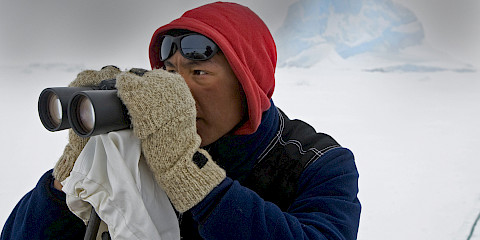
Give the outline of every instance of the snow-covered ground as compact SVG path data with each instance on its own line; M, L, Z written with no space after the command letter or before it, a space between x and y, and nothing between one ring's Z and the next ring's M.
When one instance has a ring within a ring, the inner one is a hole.
M480 120L480 74L447 72L435 73L374 73L354 71L347 69L280 69L277 73L277 88L274 97L277 104L293 117L304 119L313 124L318 131L329 133L345 146L352 149L355 154L360 176L360 197L363 209L358 239L466 239L480 209L480 182L478 150L480 143L478 124ZM480 239L480 229L477 229L473 239Z
M440 240L466 239L480 210L480 164L478 160L480 109L480 73L460 73L451 71L414 73L393 72L389 73L362 71L358 63L346 62L339 64L324 63L308 69L300 68L281 68L277 70L277 84L273 99L292 118L302 119L312 124L317 130L332 135L343 145L354 151L360 175L360 196L363 206L360 230L358 239L436 239ZM80 67L57 64L34 66L27 72L20 66L2 67L0 79L2 86L0 124L3 128L0 137L0 151L2 155L0 181L0 225L2 225L20 198L33 187L40 176L54 165L66 142L66 132L51 133L44 129L37 115L37 96L44 87L65 85L74 78ZM478 226L472 239L480 239L480 230Z

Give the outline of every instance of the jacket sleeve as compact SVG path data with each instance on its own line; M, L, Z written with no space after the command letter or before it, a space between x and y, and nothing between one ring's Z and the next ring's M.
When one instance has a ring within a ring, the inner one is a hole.
M207 239L343 239L356 239L358 229L361 207L360 203L357 197L358 189L358 173L354 161L353 155L348 149L340 148L331 150L314 162L303 172L298 184L298 191L296 199L286 212L282 212L275 204L265 201L253 191L228 178L199 204L192 209L193 218L198 222L200 234Z
M52 169L43 175L33 190L29 192L21 199L12 212L6 222L3 228L0 239L68 239L83 239L86 227L82 221L69 211L65 201L65 194L53 187L53 182Z

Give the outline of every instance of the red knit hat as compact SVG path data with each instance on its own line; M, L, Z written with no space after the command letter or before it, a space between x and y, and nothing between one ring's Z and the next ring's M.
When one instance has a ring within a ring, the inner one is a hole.
M150 66L154 69L163 67L163 63L159 59L159 43L158 39L168 31L174 29L184 29L202 34L213 40L219 47L225 56L239 81L245 93L247 101L249 118L246 123L236 130L235 134L242 135L254 133L261 123L262 113L270 107L270 99L273 93L275 84L275 71L277 56L275 43L267 26L255 13L248 8L235 3L217 2L199 7L186 12L179 18L164 26L157 29L153 35L149 49Z

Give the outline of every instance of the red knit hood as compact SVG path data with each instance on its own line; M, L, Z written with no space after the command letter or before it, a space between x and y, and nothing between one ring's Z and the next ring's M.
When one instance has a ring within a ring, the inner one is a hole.
M262 113L270 107L270 99L273 93L275 84L275 71L277 56L275 43L267 26L255 13L248 8L235 3L217 2L199 7L186 12L179 18L164 26L157 29L153 35L149 49L150 66L154 69L163 67L163 63L159 59L159 43L158 39L168 31L174 29L185 29L202 34L213 40L219 47L225 56L244 90L247 99L249 120L234 133L240 135L250 134L256 131L261 122Z

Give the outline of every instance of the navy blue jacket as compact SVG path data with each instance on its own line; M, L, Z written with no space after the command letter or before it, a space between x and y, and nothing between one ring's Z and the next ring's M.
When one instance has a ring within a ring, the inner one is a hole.
M197 230L194 236L199 234L206 239L355 239L357 234L361 207L357 197L358 189L358 174L352 153L346 148L337 147L322 153L319 158L311 162L301 174L297 184L295 197L287 208L281 208L272 202L266 201L257 193L242 185L254 167L258 159L278 136L281 126L279 119L281 115L272 102L272 107L263 114L262 122L257 132L247 136L226 136L207 148L215 161L227 171L227 178L218 186L200 203L179 218L181 222L190 221ZM49 170L40 180L36 187L19 202L8 219L3 229L1 239L83 239L85 228L83 222L70 213L65 203L65 194L53 188L53 179ZM181 235L188 235L184 231Z

